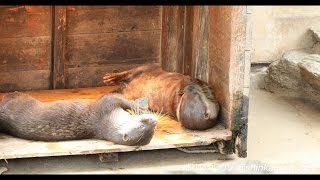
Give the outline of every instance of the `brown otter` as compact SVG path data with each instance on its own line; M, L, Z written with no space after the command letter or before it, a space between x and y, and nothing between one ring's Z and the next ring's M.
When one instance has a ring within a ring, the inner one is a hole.
M157 121L156 117L150 114L132 115L123 109L137 108L137 103L112 94L107 94L102 96L96 100L82 100L78 99L66 100L62 100L51 102L41 102L27 94L19 92L16 92L5 95L0 103L0 128L4 133L21 138L25 139L43 141L58 141L84 139L101 139L124 145L140 146L148 144L151 141Z
M123 94L126 99L134 99L146 96L149 102L150 110L161 111L178 119L185 128L196 130L204 130L213 127L217 122L217 116L220 108L218 102L217 102L213 93L210 89L207 83L197 79L193 79L188 76L182 74L164 71L160 66L154 65L144 65L127 71L107 74L103 77L104 81L107 85L114 85L112 84L120 85L118 89L114 91Z

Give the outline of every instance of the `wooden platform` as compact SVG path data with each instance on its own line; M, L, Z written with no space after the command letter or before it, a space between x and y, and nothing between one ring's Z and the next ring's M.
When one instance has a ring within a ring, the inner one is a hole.
M204 131L195 131L184 129L179 122L169 118L162 118L157 125L155 134L149 145L141 146L128 146L118 145L111 142L100 140L80 140L72 141L50 142L30 141L12 137L4 134L0 134L0 159L7 159L20 158L35 157L56 156L69 155L92 154L135 151L142 150L165 149L169 148L184 147L208 145L214 142L222 140L230 140L232 135L230 130L225 129L222 125L218 125L211 129ZM117 87L98 87L96 88L70 89L58 90L31 91L27 93L40 100L45 102L61 99L81 98L86 99L94 99L105 93L107 93L116 88ZM0 96L1 100L4 94L3 92Z

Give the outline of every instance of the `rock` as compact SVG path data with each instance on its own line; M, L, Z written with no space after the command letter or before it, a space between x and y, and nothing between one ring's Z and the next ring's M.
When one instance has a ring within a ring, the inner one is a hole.
M320 55L316 54L311 54L303 59L302 61L298 63L298 65L300 69L300 73L303 80L307 82L310 86L319 91L320 91Z
M319 59L317 55L310 56L313 52L312 49L301 49L299 50L292 50L285 52L281 59L272 63L268 68L265 80L265 88L270 91L284 96L295 97L301 98L315 103L320 104L320 93L317 79L320 77L313 71L319 67L314 67L310 69L310 66L314 66L315 63L319 64L318 60L316 61L312 59ZM318 58L313 58L315 56ZM309 77L312 76L312 78Z
M320 54L320 42L318 42L314 44L312 48L313 54Z
M320 41L320 28L318 27L313 27L311 28L310 29L310 30L312 33L314 37L317 41Z
M300 69L297 64L311 52L309 49L303 49L301 50L292 50L285 52L281 59L270 64L267 71L268 75L266 78L266 88L270 90L271 91L273 91L274 87L273 87L276 83L276 85L282 87L280 88L293 89L297 90L300 88L299 85L301 82Z

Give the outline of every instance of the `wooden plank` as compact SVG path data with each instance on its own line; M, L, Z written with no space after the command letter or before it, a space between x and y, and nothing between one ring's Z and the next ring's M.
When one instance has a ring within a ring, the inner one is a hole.
M54 17L53 44L53 89L61 89L65 87L65 59L66 39L66 7L64 6L55 6L54 9Z
M68 79L66 83L66 87L69 88L91 87L99 86L103 86L104 84L102 80L103 76L107 73L110 73L116 71L121 71L119 72L126 70L139 66L143 65L141 64L130 64L124 65L111 64L107 66L88 67L74 68L69 68L68 71ZM155 61L157 60L153 60L151 61Z
M123 152L147 150L164 149L183 147L200 146L208 145L221 140L231 140L231 132L220 125L218 125L211 129L204 131L198 131L200 132L175 129L180 126L176 121L171 119L172 120L161 121L157 127L154 137L148 145L142 146L130 146L118 145L108 141L100 140L83 140L71 141L49 142L30 141L16 138L6 135L0 133L0 159L11 159L18 158L39 157L52 156L75 155L80 155L95 154L108 153ZM166 129L161 128L161 123L165 124L172 128Z
M186 26L185 32L184 51L184 64L183 73L192 77L195 77L195 53L196 39L194 38L198 37L196 35L199 27L194 24L198 24L198 18L199 20L198 13L197 14L199 7L197 6L187 6L186 9L186 15L185 28Z
M51 90L31 91L26 91L24 92L44 102L49 102L59 100L73 99L77 98L84 99L95 99L101 96L106 93L108 93L116 89L118 87L114 86L105 86L101 87L90 88L70 89L65 89ZM3 96L8 93L0 93L0 100L2 100Z
M162 66L165 70L177 72L182 73L183 71L184 63L183 65L184 59L184 46L185 16L186 6L163 6L162 17L162 27L161 50L161 60Z
M229 89L230 85L229 76L230 54L230 50L231 44L230 40L231 36L231 23L230 25L231 8L223 6L210 6L210 19L209 42L209 75L208 81L212 88L215 93L217 99L224 110L223 117L220 118L224 120L224 122L222 122L230 127L231 126L230 111L230 93Z
M144 150L162 149L183 147L200 146L212 144L214 142L222 140L230 140L232 135L231 132L219 124L213 128L203 131L196 131L184 129L178 121L168 118L159 119L154 136L150 143L145 146L130 146L118 145L108 141L98 140L82 140L68 141L52 142L30 141L12 137L4 134L0 134L0 159L8 159L33 157L56 156L69 155L92 154L111 153ZM42 101L48 102L63 99L81 98L84 99L95 99L101 96L102 94L111 92L116 86L106 87L76 89L53 90L35 91L31 91L25 92ZM0 94L1 99L4 94Z
M199 24L195 25L198 26L197 38L196 55L196 60L195 77L202 80L206 82L208 81L208 74L209 48L208 42L209 36L209 28L210 24L209 7L207 6L203 6L199 7Z
M50 68L51 51L50 44L51 46L50 37L46 36L40 37L34 37L16 38L12 38L0 39L0 58L1 56L0 64L0 68L1 72L10 72L28 70L49 70ZM1 85L1 80L0 83Z
M137 63L136 61L141 62L141 59L149 60L158 59L160 56L160 31L146 31L142 32L134 32L112 33L93 34L79 35L68 35L67 38L66 54L65 56L68 63L68 67L99 66L103 64L131 64ZM150 63L153 61L143 61L146 63Z
M161 6L67 6L67 34L100 33L112 32L135 31L160 30L161 28L160 16L161 12Z
M0 38L9 37L20 37L41 36L50 36L51 30L51 6L0 6Z
M7 72L0 72L0 92L6 92L19 90L18 91L32 90L43 89L49 89L50 83L50 70L35 70L31 71L27 71Z

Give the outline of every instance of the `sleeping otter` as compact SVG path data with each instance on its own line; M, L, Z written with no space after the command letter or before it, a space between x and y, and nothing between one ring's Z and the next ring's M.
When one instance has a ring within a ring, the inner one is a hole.
M151 141L157 121L156 117L150 114L132 115L123 109L137 108L137 104L133 102L112 94L104 95L96 100L82 100L78 99L66 100L62 100L51 102L41 102L27 94L18 92L6 94L0 103L0 131L10 135L25 139L41 141L58 141L84 139L100 139L110 141L117 144L137 146L146 145Z
M150 109L166 113L178 119L185 128L196 130L204 130L213 127L217 122L217 117L219 110L219 105L214 96L207 83L197 79L192 79L188 76L182 74L171 72L167 72L161 69L161 67L156 65L145 65L123 72L106 74L103 78L105 83L108 85L114 85L112 84L120 85L116 92L123 94L126 99L134 99L146 96L149 101L149 105Z

